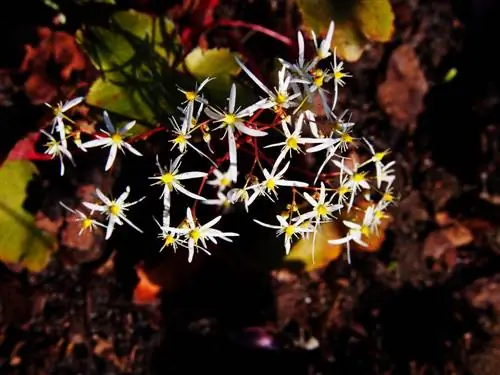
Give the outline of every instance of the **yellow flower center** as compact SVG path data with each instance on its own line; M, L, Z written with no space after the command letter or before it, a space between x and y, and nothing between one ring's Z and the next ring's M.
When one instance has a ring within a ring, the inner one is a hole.
M171 173L166 173L162 175L160 179L165 185L173 183L175 178Z
M317 214L320 216L326 216L328 213L328 211L325 205L323 204L319 204L316 208Z
M166 246L170 246L175 243L175 238L171 235L167 235L165 238L164 245Z
M343 133L341 136L341 141L344 143L352 143L353 141L353 137L346 133Z
M285 232L286 236L290 237L294 234L296 230L295 226L291 225L288 225L285 230Z
M374 158L379 161L380 161L385 157L387 153L386 151L382 151L382 152L375 153Z
M323 70L319 69L317 69L312 72L313 80L314 84L319 87L320 87L323 85L325 76Z
M220 179L220 184L222 187L226 187L230 185L231 183L231 182L228 177L225 176Z
M114 133L116 134L111 135L111 139L113 143L118 144L122 142L122 136L118 133Z
M365 182L365 174L367 173L355 173L352 178L352 181L358 184L363 182L364 180Z
M109 210L110 214L114 216L118 216L118 213L119 215L121 209L120 208L116 203L112 203L109 208Z
M290 149L297 150L298 148L298 142L297 138L293 137L291 137L287 139L286 144Z
M233 114L225 114L224 119L223 117L223 122L228 125L234 125L237 119L235 115Z
M194 229L189 232L189 237L193 239L195 243L197 243L201 235L199 229Z
M185 137L183 134L179 134L174 140L175 143L178 144L182 144L186 142L186 138Z
M192 91L189 91L185 93L185 96L188 101L194 101L196 99L197 95L196 93Z
M385 213L382 211L380 210L375 211L375 215L374 213L375 218L380 219L386 218L385 217Z
M286 93L278 92L275 99L276 104L281 105L286 103L287 99L287 95Z
M383 194L382 199L384 201L388 202L392 202L394 199L393 195L389 193L388 194L387 192Z
M93 221L91 218L85 218L82 222L82 227L85 231L86 230L92 227Z
M340 71L335 71L334 73L334 77L336 81L342 80L346 75L345 73L339 70Z
M361 234L365 236L369 236L371 233L371 232L368 226L364 225L362 225L360 229Z
M340 186L339 187L337 190L337 191L340 196L344 196L346 194L350 191L349 187L348 187L344 185Z
M271 191L275 189L276 184L274 179L272 178L266 181L265 185L269 192L270 191Z

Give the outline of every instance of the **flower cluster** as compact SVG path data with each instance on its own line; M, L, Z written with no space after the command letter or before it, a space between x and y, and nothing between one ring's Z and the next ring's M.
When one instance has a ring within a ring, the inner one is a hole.
M222 108L214 106L203 95L203 88L214 78L207 78L192 90L179 89L185 97L177 115L171 118L170 136L172 158L166 167L156 158L159 175L151 176L152 185L160 185L163 214L161 222L157 222L164 248L186 248L189 262L199 250L209 254L208 242L217 243L218 238L229 242L238 233L224 232L215 228L224 213L238 204L242 204L247 212L257 199L266 199L275 203L287 199L286 210L276 216L276 223L267 223L254 218L255 223L276 230L278 235L283 235L285 252L289 253L294 239L311 237L314 251L319 225L336 220L342 220L346 233L345 237L328 239L331 244L346 244L349 263L351 242L364 246L367 237L377 232L389 206L393 203L394 161L385 163L389 150L377 152L368 140L356 138L353 133L354 124L346 112L339 114L335 111L339 90L351 76L343 70L343 64L331 50L334 25L332 21L325 38L320 43L312 33L315 50L313 58L306 61L303 34L298 33L299 56L296 62L280 61L277 86L269 88L240 61L236 60L246 75L262 90L263 96L245 108L238 105L237 87L233 84L229 92L227 105ZM106 238L110 237L116 224L120 225L124 222L140 231L125 215L125 211L138 201L125 203L131 189L127 189L117 200L108 199L100 190L95 191L100 203L84 202L91 214L96 212L106 216L107 225L96 222L79 212L86 228L92 228L94 223L106 227ZM142 156L127 140L127 132L136 124L132 121L119 129L114 127L108 115L104 112L105 129L96 139L76 145L82 150L94 147L108 147L110 151L104 170L112 168L118 150ZM57 107L52 130L59 135L59 141L46 132L51 141L46 152L61 159L61 174L64 173L63 156L73 160L67 148L64 112L82 101L79 97ZM176 225L172 224L170 212L173 194L182 194L194 200L193 207L186 207L186 216ZM196 217L197 202L220 207L222 214L204 224L199 223ZM183 159L188 152L206 161L207 171L187 171L182 168ZM240 170L239 156L244 151L255 158L249 171ZM300 164L315 154L318 167L317 171L312 173ZM340 219L352 211L363 211L361 222ZM185 180L200 179L199 191L190 191L184 186ZM257 121L267 112L274 115L275 121L270 124ZM365 158L354 155L352 151L362 147L369 155ZM292 169L303 173L299 180L287 178ZM214 197L209 199L202 195L205 189L212 189ZM277 150L275 158L271 158L262 150ZM321 103L322 111L318 113L313 110L315 101ZM223 155L214 155L214 150L227 149ZM319 115L327 118L322 122L320 126ZM214 142L219 142L218 147L212 147Z

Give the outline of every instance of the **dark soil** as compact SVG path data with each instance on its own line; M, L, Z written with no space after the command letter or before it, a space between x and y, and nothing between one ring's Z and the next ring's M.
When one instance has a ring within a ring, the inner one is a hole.
M255 233L244 234L239 251L229 247L217 249L212 256L188 266L170 254L157 252L157 243L132 234L107 244L104 249L94 244L79 254L70 244L62 247L47 269L37 275L0 265L0 374L197 374L202 373L263 374L498 374L500 366L500 174L496 173L500 163L500 61L496 50L500 7L494 0L447 1L393 0L397 25L394 42L373 46L358 63L346 65L353 76L340 99L340 107L352 109L359 135L374 138L378 148L390 147L398 164L400 202L393 212L394 220L378 253L354 253L351 267L340 258L323 270L308 273L269 257L269 247L256 246ZM91 160L80 163L79 174L58 180L56 169L39 162L44 182L34 182L32 204L54 222L61 213L55 202L74 199L82 185L120 184L145 173L131 167L118 176L104 177ZM31 103L21 89L25 75L14 75L9 85L0 80L0 124L18 124L2 136L0 156L4 157L14 143L36 128L46 110ZM2 53L2 71L17 68L24 57L23 45L36 43L36 27L51 24L52 13L42 6L28 13L21 5L7 12L10 19L23 19L22 23L2 23L0 33L10 38ZM260 24L284 32L298 20L284 11L286 1L259 2L222 1L216 14ZM256 35L246 43L247 52L255 55L264 72L274 57L287 53L279 43ZM139 264L163 290L155 303L139 304L134 294L138 280L136 269ZM244 31L210 35L207 42L234 46ZM162 2L132 1L124 4L155 11ZM446 73L454 67L458 73L454 79L445 83ZM67 28L71 32L81 21L73 17ZM242 227L247 223L235 216L233 227ZM147 217L137 217L138 222L150 220L150 210ZM79 17L93 17L91 11Z

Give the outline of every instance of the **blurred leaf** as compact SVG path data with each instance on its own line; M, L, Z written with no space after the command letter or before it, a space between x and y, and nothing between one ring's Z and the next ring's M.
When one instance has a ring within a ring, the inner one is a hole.
M343 21L345 22L335 24L334 39L333 37L334 43L337 49L337 55L346 61L353 62L358 60L363 53L366 42L366 39L354 25L353 21Z
M359 59L366 44L370 41L386 42L392 37L394 17L389 0L296 0L302 16L304 24L318 35L325 36L331 20L335 21L335 32L331 47L337 47L337 53L340 58L349 61L355 61Z
M392 37L394 30L394 15L391 4L389 0L357 0L354 12L354 17L360 30L367 39L377 42L388 42Z
M329 222L320 225L317 231L314 256L314 262L313 264L312 250L313 234L311 233L308 239L301 239L293 245L290 253L286 256L285 260L290 261L299 261L305 264L306 271L311 271L325 267L332 261L337 259L341 254L344 248L344 245L332 245L328 243L328 240L340 238L341 234L336 223Z
M242 57L232 52L227 48L203 50L199 47L192 50L185 58L185 66L199 83L206 78L211 77L216 78L208 83L206 87L209 96L212 100L221 101L227 98L234 76L239 75L240 69L235 61L235 57Z
M0 169L0 225L2 229L0 233L0 260L5 262L20 263L32 271L40 271L46 266L55 244L55 239L47 235L35 226L34 217L23 208L23 204L26 198L26 189L28 184L37 170L34 164L28 161L16 160L7 160Z

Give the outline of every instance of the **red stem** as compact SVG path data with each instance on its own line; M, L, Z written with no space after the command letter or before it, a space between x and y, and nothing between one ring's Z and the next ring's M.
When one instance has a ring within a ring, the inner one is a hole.
M219 19L212 27L225 26L247 28L254 31L262 33L283 43L288 46L293 46L293 41L289 38L277 32L260 25L246 22L245 21L237 20Z

